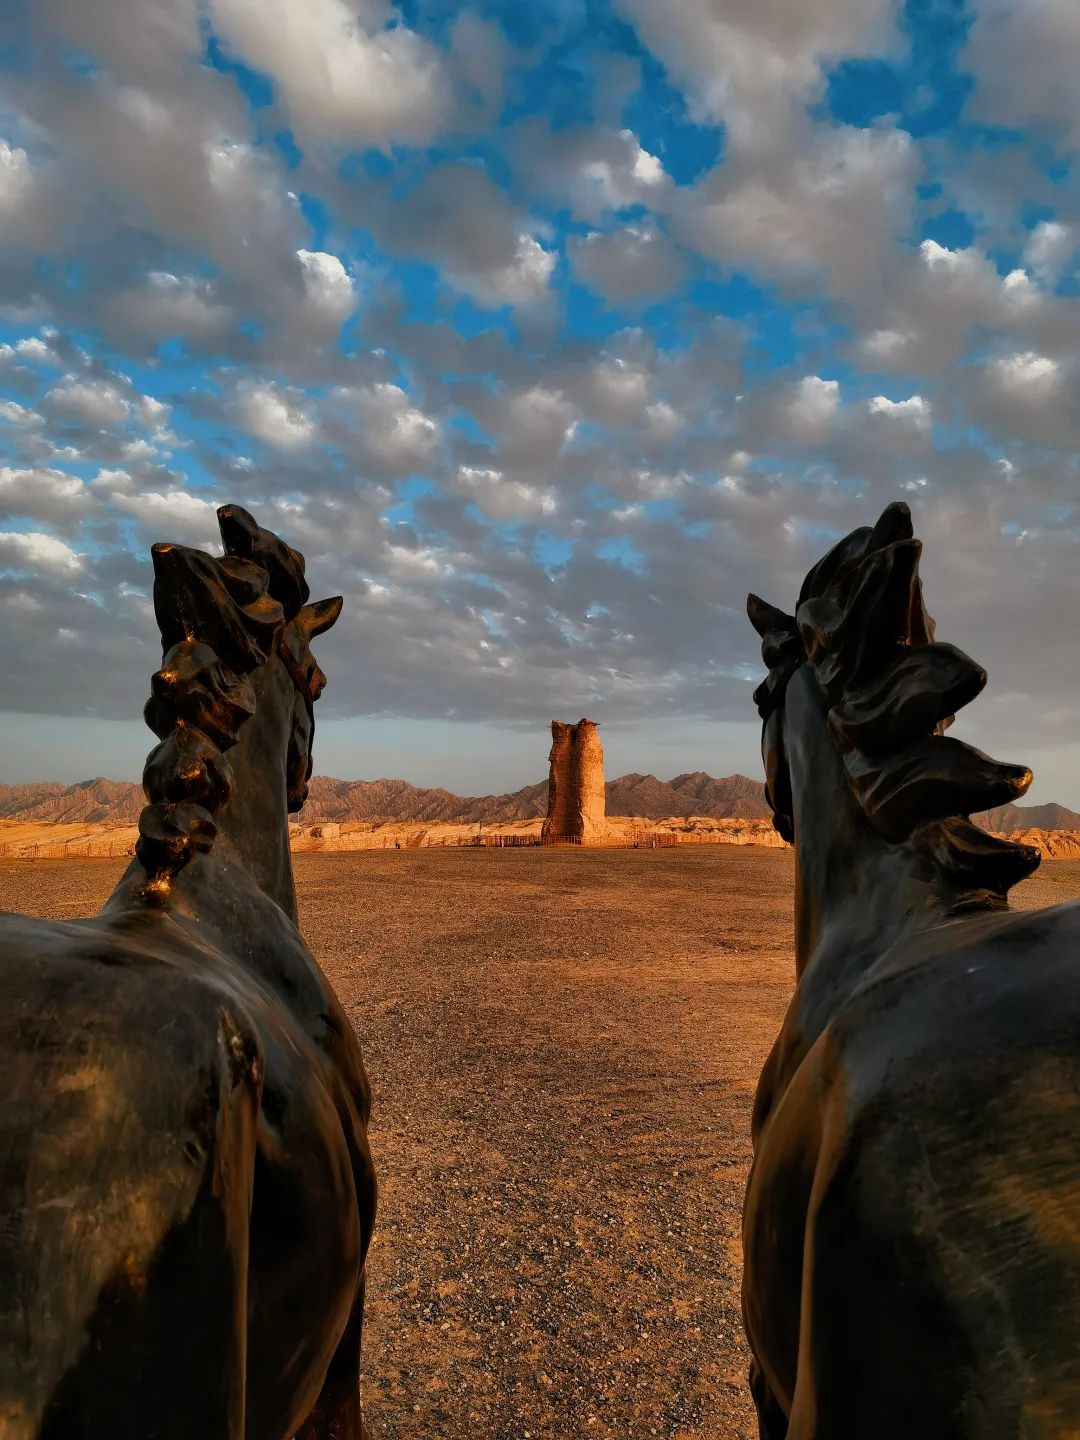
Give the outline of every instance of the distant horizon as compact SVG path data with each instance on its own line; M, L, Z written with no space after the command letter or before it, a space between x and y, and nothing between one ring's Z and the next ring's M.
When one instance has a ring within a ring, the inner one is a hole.
M391 774L473 795L506 792L544 769L548 718L599 720L610 772L761 774L753 691L763 675L760 640L745 617L748 590L790 611L810 570L840 539L898 500L910 503L936 635L985 666L992 683L953 731L992 756L1034 768L1031 802L1080 800L1077 686L1052 620L1079 606L1080 134L1074 101L1075 5L816 3L780 25L771 6L600 0L590 6L306 4L18 4L0 66L8 104L0 121L0 613L1 702L27 712L0 718L6 778L139 773L151 742L138 721L159 652L150 550L160 540L219 553L218 506L236 502L305 556L312 596L343 595L341 619L314 647L327 677L314 756L322 774Z
M512 795L547 781L546 773L520 783L501 784L488 789L469 786L461 786L437 780L414 781L403 774L344 775L317 766L311 778L332 780L347 784L404 783L418 790L441 790L463 799L482 799L491 796ZM614 771L605 762L605 783L613 783L632 775L655 779L662 784L669 784L681 776L703 774L714 780L739 778L764 786L764 778L743 769L721 770L698 766L679 768L667 775L654 768L644 769L632 766ZM139 785L140 781L136 776L111 775L96 769L93 774L82 773L70 776L37 774L11 780L0 770L0 786L60 784L68 788L102 779L108 783ZM1080 805L1073 805L1060 794L1046 795L1051 782L1044 782L1041 786L1033 782L1031 790L1016 802L1021 807L1057 804L1066 809L1080 810Z
M547 776L550 716L530 727L408 717L316 718L315 774L336 779L400 779L420 788L443 788L466 798L512 793ZM111 779L128 775L136 783L155 739L139 718L124 720L0 712L0 784L75 783L100 776ZM701 771L717 778L738 774L764 784L760 758L760 729L756 721L711 721L693 716L645 717L633 725L620 719L604 720L596 710L609 778L636 772L660 777ZM1013 736L1004 707L995 704L992 683L987 694L961 715L952 733L999 759L1027 763L1036 777L1022 804L1057 803L1080 811L1080 756L1076 745L1027 744ZM569 706L551 707L567 721L580 718Z

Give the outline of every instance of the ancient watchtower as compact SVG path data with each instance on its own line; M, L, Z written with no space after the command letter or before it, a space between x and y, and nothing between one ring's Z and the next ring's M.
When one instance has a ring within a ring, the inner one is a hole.
M586 843L601 841L606 833L603 752L595 723L584 718L574 725L551 721L552 744L549 756L550 765L547 814L540 837L542 845L564 841Z

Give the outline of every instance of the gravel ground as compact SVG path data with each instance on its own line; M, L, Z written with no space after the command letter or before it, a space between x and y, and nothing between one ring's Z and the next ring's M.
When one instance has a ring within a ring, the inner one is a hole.
M296 862L304 931L357 1026L377 1094L372 1140L381 1182L380 1217L372 1250L364 1386L376 1440L567 1440L570 1436L704 1440L749 1440L756 1432L744 1381L747 1358L739 1326L739 1215L748 1158L748 1118L754 1083L790 994L791 854L718 845L676 851L462 850L300 855ZM93 913L122 867L115 860L0 864L0 908L67 917ZM1080 895L1080 863L1048 862L1013 897L1020 906L1040 906Z

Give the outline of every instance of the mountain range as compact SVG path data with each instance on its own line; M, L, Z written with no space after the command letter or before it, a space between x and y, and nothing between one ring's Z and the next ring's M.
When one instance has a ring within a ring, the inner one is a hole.
M442 788L421 788L400 780L350 781L318 776L311 780L308 801L299 817L301 823L376 821L431 821L481 824L538 818L546 814L547 780L508 794L464 798ZM719 818L765 818L769 813L760 782L741 775L716 778L699 771L663 781L654 776L632 773L607 782L607 814L614 816L638 816L651 819L695 815ZM135 824L145 801L141 787L135 783L98 778L66 786L56 781L0 786L0 819L37 823L94 823ZM1007 833L1028 828L1080 830L1080 813L1052 803L1026 806L1009 804L973 817L985 828Z
M547 804L547 780L508 794L464 798L442 788L421 788L401 780L349 781L317 776L310 783L308 801L298 818L301 823L376 821L428 821L470 823L490 823L543 817ZM695 814L723 818L758 818L768 816L761 783L738 775L716 779L698 771L664 782L651 775L633 773L606 783L608 814L660 818ZM0 786L0 818L35 823L135 823L145 802L140 785L98 778L66 786L54 781Z

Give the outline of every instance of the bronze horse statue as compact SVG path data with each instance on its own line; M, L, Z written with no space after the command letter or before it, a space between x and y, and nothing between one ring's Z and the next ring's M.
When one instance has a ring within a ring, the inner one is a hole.
M164 648L145 718L161 742L147 759L137 855L97 919L62 923L0 915L0 1437L18 1440L361 1440L359 1380L365 1258L374 1220L376 1188L367 1139L370 1092L354 1030L298 930L287 815L303 805L311 769L313 706L326 682L308 646L340 613L340 597L309 605L303 558L234 506L219 511L224 557L166 544L154 546L154 603Z
M751 1382L763 1440L1071 1440L1080 1435L1080 904L1023 913L1008 909L1008 890L1039 863L1037 850L986 834L966 817L1022 795L1032 778L1026 767L999 764L941 731L984 686L986 674L959 649L935 641L918 576L920 550L906 505L892 505L874 526L847 535L807 576L793 617L751 596L747 612L761 638L769 676L757 691L768 793L777 828L795 847L797 989L760 1079L753 1112L754 1159L744 1205L744 1321L752 1353Z

